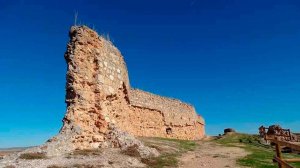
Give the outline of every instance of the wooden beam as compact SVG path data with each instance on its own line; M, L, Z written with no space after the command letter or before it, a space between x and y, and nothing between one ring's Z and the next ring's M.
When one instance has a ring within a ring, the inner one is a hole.
M289 142L281 141L273 139L270 139L270 141L281 146L284 146L289 147L294 150L300 151L300 145L291 143Z
M282 159L286 162L300 162L300 158L291 158L289 159Z
M278 164L285 168L294 168L294 167L290 165L286 162L280 159L280 158L276 156L273 158L277 161L275 162L278 162Z

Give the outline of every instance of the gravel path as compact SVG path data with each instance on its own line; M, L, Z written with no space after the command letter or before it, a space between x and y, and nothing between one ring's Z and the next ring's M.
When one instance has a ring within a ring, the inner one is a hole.
M179 160L179 168L224 168L222 167L229 168L242 168L236 164L236 160L239 158L246 156L248 154L244 149L236 147L225 147L220 145L213 142L203 141L199 142L197 143L199 143L199 147L194 151L190 151L190 152L184 154Z

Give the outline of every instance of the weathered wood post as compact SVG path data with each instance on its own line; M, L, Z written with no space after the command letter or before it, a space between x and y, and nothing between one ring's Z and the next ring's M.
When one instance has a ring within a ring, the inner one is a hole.
M288 130L290 141L292 141L292 136L289 128Z
M276 143L276 157L280 159L281 160L282 160L282 156L280 144L278 143ZM276 161L278 162L278 166L279 168L283 168L283 164L282 166L281 162ZM279 138L276 137L275 139L277 140Z

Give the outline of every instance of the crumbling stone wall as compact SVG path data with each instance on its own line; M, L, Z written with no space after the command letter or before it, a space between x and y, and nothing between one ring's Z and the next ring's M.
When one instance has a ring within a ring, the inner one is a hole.
M65 58L67 63L66 88L66 95L67 111L63 121L63 125L59 134L51 139L44 145L36 149L46 152L49 156L62 154L77 149L91 149L96 148L119 147L124 150L131 146L135 146L142 157L158 156L158 152L154 149L145 146L131 135L120 129L110 120L107 109L108 102L117 94L120 89L127 90L129 87L128 75L125 63L119 51L111 43L100 36L94 31L84 26L73 26L70 31L70 40L67 46L67 50L65 54Z
M50 151L54 153L58 150L85 149L93 148L114 147L118 147L125 148L136 143L142 156L157 155L155 151L142 145L139 141L126 132L136 136L169 137L183 139L200 139L205 135L203 118L197 115L193 106L183 103L178 100L163 97L139 90L131 89L129 81L127 68L123 57L118 49L109 41L100 36L94 31L85 26L73 26L70 31L70 38L65 55L67 66L66 100L67 106L67 111L63 121L63 125L60 134L50 140L46 147ZM169 128L169 132L165 131Z
M165 119L165 124L168 126L189 126L193 125L197 122L202 123L204 126L204 121L197 117L197 115L193 106L182 102L178 100L164 97L156 95L151 93L136 89L131 89L129 93L130 97L130 104L134 106L147 108L150 109L154 109L162 112Z
M205 135L204 126L204 121L202 117L197 115L193 106L182 102L178 100L160 96L151 93L136 89L130 89L129 96L130 104L134 107L136 107L132 110L137 111L136 115L143 114L140 118L142 120L136 123L142 123L142 129L139 130L140 133L133 133L142 136L149 136L153 135L161 137L168 137L182 139L200 139ZM168 135L166 129L171 127L172 133L169 134ZM147 111L148 114L145 117L145 112L142 111ZM143 121L146 119L148 121Z

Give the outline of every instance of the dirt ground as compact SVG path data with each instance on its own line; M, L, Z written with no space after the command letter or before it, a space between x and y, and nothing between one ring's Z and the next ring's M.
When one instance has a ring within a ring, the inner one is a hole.
M83 168L121 168L136 167L134 168L142 167L146 166L137 159L137 158L122 154L119 149L103 149L100 153L94 154L96 152L83 152L83 154L66 156L53 157L44 159L32 159L27 160L17 158L14 156L16 153L11 154L11 158L0 159L0 168L5 168L9 167L14 168L48 168L52 167L59 168L76 168L74 167Z
M20 152L24 150L25 149L27 148L12 148L10 149L0 149L0 160L3 156L8 155L14 153Z
M242 168L236 164L236 160L239 158L246 156L248 153L244 150L242 148L232 147L227 147L219 145L213 142L207 141L198 141L199 147L197 147L195 151L190 151L182 155L179 159L179 168L223 168L221 167L228 168Z
M98 155L75 156L71 157L58 157L45 159L29 160L24 160L20 159L8 161L6 161L0 158L0 168L10 165L14 165L15 168L46 168L51 165L73 167L74 163L85 165L89 162L89 165L94 165L94 167L120 168L135 167L146 167L148 166L140 162L138 158L132 157L125 155L121 154L118 149L105 149ZM228 147L222 146L210 140L205 140L203 141L197 141L198 145L194 151L191 151L181 154L178 159L179 161L178 168L221 168L223 167L228 168L242 168L236 164L236 160L249 154L241 148L235 147ZM178 143L172 141L168 141L155 138L141 138L146 145L152 146L158 148L161 152L170 154L175 153L180 151L178 147ZM8 151L0 151L0 156L18 152L19 150L10 150ZM172 167L171 165L166 167Z

